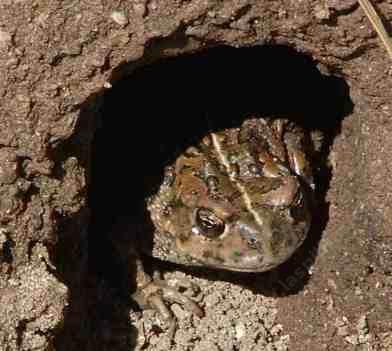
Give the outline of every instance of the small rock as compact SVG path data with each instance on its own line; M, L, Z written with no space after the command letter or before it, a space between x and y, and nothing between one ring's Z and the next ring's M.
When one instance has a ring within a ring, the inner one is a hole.
M281 333L283 330L283 326L280 324L276 324L271 328L270 333L270 334L274 336L277 335L281 334Z
M345 319L341 318L337 318L335 322L335 326L338 328L346 325L347 323Z
M117 11L113 11L110 16L113 21L122 26L124 26L128 24L128 19L124 12L116 10Z
M329 8L324 5L318 4L317 4L314 9L315 17L320 20L328 20L330 17L330 12Z
M246 328L244 324L240 322L235 325L236 337L238 340L242 338L242 337L246 335Z
M361 291L360 287L357 286L355 289L355 295L359 296L362 295L362 289Z
M349 343L353 345L357 345L359 344L358 337L357 335L353 335L345 337L345 340Z
M149 5L150 9L153 11L157 10L158 6L158 4L154 1L152 1Z

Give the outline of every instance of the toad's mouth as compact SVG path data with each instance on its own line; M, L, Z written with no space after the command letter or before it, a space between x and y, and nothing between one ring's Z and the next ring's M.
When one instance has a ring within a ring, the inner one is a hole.
M207 260L205 258L194 258L194 262L199 266L210 267L208 268L221 270L248 273L260 273L272 270L288 260L292 256L296 250L296 247L290 252L286 251L284 255L280 255L279 257L259 255L260 254L253 255L246 257L242 257L242 260L233 260L233 258L222 260L212 258Z
M218 265L212 264L208 266L211 268L224 270L231 271L247 273L259 273L268 271L277 266L278 265L264 265L257 267L250 267L252 266L246 267L241 267L230 265Z
M216 269L239 272L264 272L272 269L280 265L292 256L296 250L302 243L302 241L298 241L295 246L293 242L289 247L282 247L281 250L273 252L267 249L263 250L259 248L251 248L239 245L239 241L236 245L220 246L222 245L211 245L204 246L199 243L199 245L192 246L192 250L183 250L188 247L183 247L177 252L182 252L182 254L190 258L194 265L208 267L212 269Z

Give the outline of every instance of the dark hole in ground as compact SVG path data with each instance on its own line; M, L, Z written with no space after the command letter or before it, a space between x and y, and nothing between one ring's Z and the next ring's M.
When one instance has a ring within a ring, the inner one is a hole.
M163 166L200 137L212 130L237 125L243 118L252 114L288 116L309 129L320 129L326 134L319 162L322 166L334 137L339 131L341 121L352 109L347 86L341 78L322 76L312 59L289 48L276 46L237 49L225 47L215 48L201 53L163 60L139 69L130 76L117 83L105 93L101 113L101 122L94 141L89 202L92 213L89 234L90 273L110 286L121 290L122 270L105 237L117 217L124 215L140 221L145 221L144 199L157 188L162 177ZM328 218L328 205L323 200L331 176L328 167L321 166L316 176L320 203L310 237L290 263L279 268L279 283L274 287L281 287L286 294L294 292L306 283L306 274L288 285L287 278L293 277L292 263L300 264L306 260L313 260L322 231ZM110 314L113 295L108 298L101 296L100 305L95 313ZM120 292L128 296L128 292Z

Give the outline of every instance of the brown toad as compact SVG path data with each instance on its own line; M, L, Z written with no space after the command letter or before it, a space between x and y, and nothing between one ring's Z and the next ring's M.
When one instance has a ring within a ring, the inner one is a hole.
M199 265L238 271L266 271L286 261L303 241L309 228L311 218L306 187L313 187L312 175L303 149L304 135L302 130L285 119L269 120L260 118L247 120L240 128L229 129L206 136L197 147L191 147L176 160L175 164L167 167L165 179L157 194L149 201L148 207L155 227L153 256L178 263L189 265Z
M173 164L166 167L164 180L157 193L148 200L148 208L154 227L152 255L161 259L185 265L195 265L237 271L259 272L272 269L288 259L305 239L311 222L310 200L314 187L312 174L305 150L307 136L303 129L286 119L253 118L247 120L238 128L231 128L205 136L198 145L188 148ZM161 282L153 281L144 273L139 259L137 259L137 280L139 291L136 296L139 302L152 304L168 318L170 313L164 306L161 298L185 302L184 297ZM199 308L190 302L192 310L197 314L202 314Z

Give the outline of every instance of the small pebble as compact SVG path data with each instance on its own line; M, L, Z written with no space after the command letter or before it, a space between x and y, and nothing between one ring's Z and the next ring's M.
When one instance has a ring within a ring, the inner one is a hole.
M158 7L158 4L154 1L153 0L150 4L150 6L149 6L151 10L155 11Z
M358 337L357 335L351 335L346 337L345 336L345 340L349 343L353 345L357 345L359 344Z
M237 323L235 327L236 334L236 338L239 340L240 339L244 336L246 335L246 328L244 324L240 322L241 323Z
M315 17L320 20L328 20L330 17L330 12L328 7L324 5L317 4L314 9Z
M128 19L126 15L125 15L123 11L116 11L118 10L111 12L111 16L110 16L113 21L122 26L124 26L128 24Z

